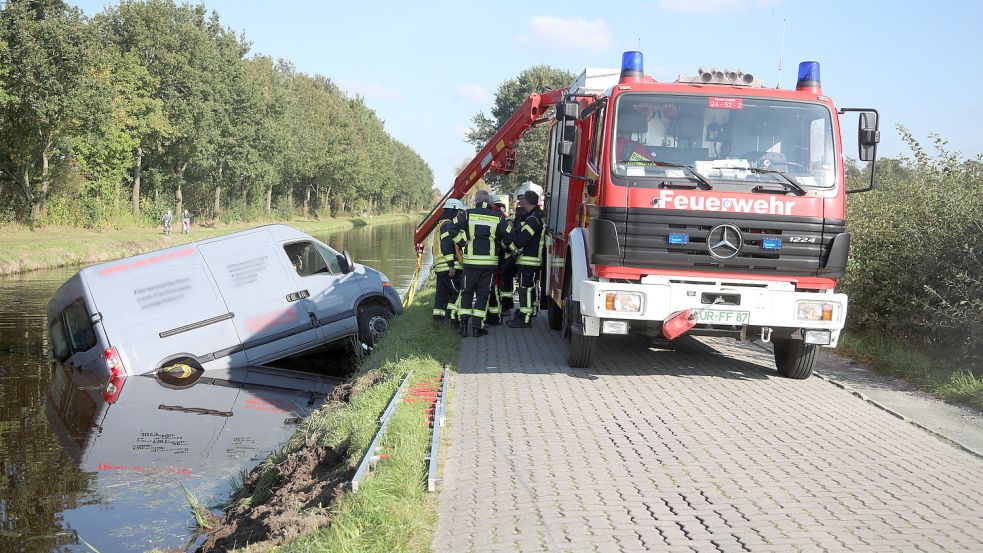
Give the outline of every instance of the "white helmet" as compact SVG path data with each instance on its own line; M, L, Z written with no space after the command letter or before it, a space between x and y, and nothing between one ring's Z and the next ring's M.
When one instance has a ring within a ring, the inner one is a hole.
M524 181L516 191L516 200L526 192L531 190L537 194L541 204L543 199L543 187L531 181Z
M459 199L450 198L446 201L443 207L446 209L461 210L465 210L467 209L464 203Z
M501 195L500 195L496 193L492 193L491 196L491 201L492 205L505 205L504 201L502 199Z

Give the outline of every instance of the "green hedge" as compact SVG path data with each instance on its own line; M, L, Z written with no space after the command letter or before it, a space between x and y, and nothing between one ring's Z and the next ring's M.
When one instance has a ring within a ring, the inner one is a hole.
M911 156L877 162L877 188L871 192L849 196L847 210L852 239L849 266L843 285L851 297L850 324L863 329L887 332L903 340L943 351L957 359L979 362L983 357L983 242L983 155L971 160L960 160L958 153L949 151L946 141L934 134L932 152L926 151L905 127L899 125L897 129L911 150ZM861 180L867 176L854 173L851 178Z

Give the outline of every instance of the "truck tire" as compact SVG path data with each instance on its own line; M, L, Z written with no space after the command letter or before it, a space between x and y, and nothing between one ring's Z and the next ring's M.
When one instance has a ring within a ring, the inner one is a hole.
M390 310L384 307L376 305L371 305L362 309L358 319L359 338L370 347L375 347L384 335L389 331L394 315Z
M805 379L811 376L816 362L817 348L816 344L807 344L802 340L786 339L773 339L775 360L778 371L783 377L794 379Z
M563 311L564 317L562 325L564 337L568 342L569 346L568 359L568 365L573 368L589 368L591 356L597 337L578 334L572 330L573 321L579 321L581 316L580 303L573 300L570 295L564 301L565 307Z
M547 319L549 328L553 330L563 330L563 310L547 295L548 307Z

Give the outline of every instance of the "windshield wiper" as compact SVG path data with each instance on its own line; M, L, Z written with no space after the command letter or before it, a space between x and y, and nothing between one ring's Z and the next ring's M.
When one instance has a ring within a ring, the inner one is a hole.
M714 167L714 169L737 170L745 170L753 173L774 174L779 176L782 180L778 181L787 191L791 191L800 196L808 194L804 189L784 172L776 169L736 166L730 166L728 167Z
M658 166L677 168L681 168L689 172L691 176L701 184L704 189L712 191L713 187L709 180L690 165L680 163L661 161L655 161L651 164Z

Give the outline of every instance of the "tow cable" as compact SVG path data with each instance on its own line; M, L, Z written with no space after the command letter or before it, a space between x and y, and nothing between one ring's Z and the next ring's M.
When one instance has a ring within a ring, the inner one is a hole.
M416 263L416 268L411 279L410 286L403 300L404 307L409 307L412 305L418 285L419 278L421 270L423 253L421 248L421 250L417 252Z

